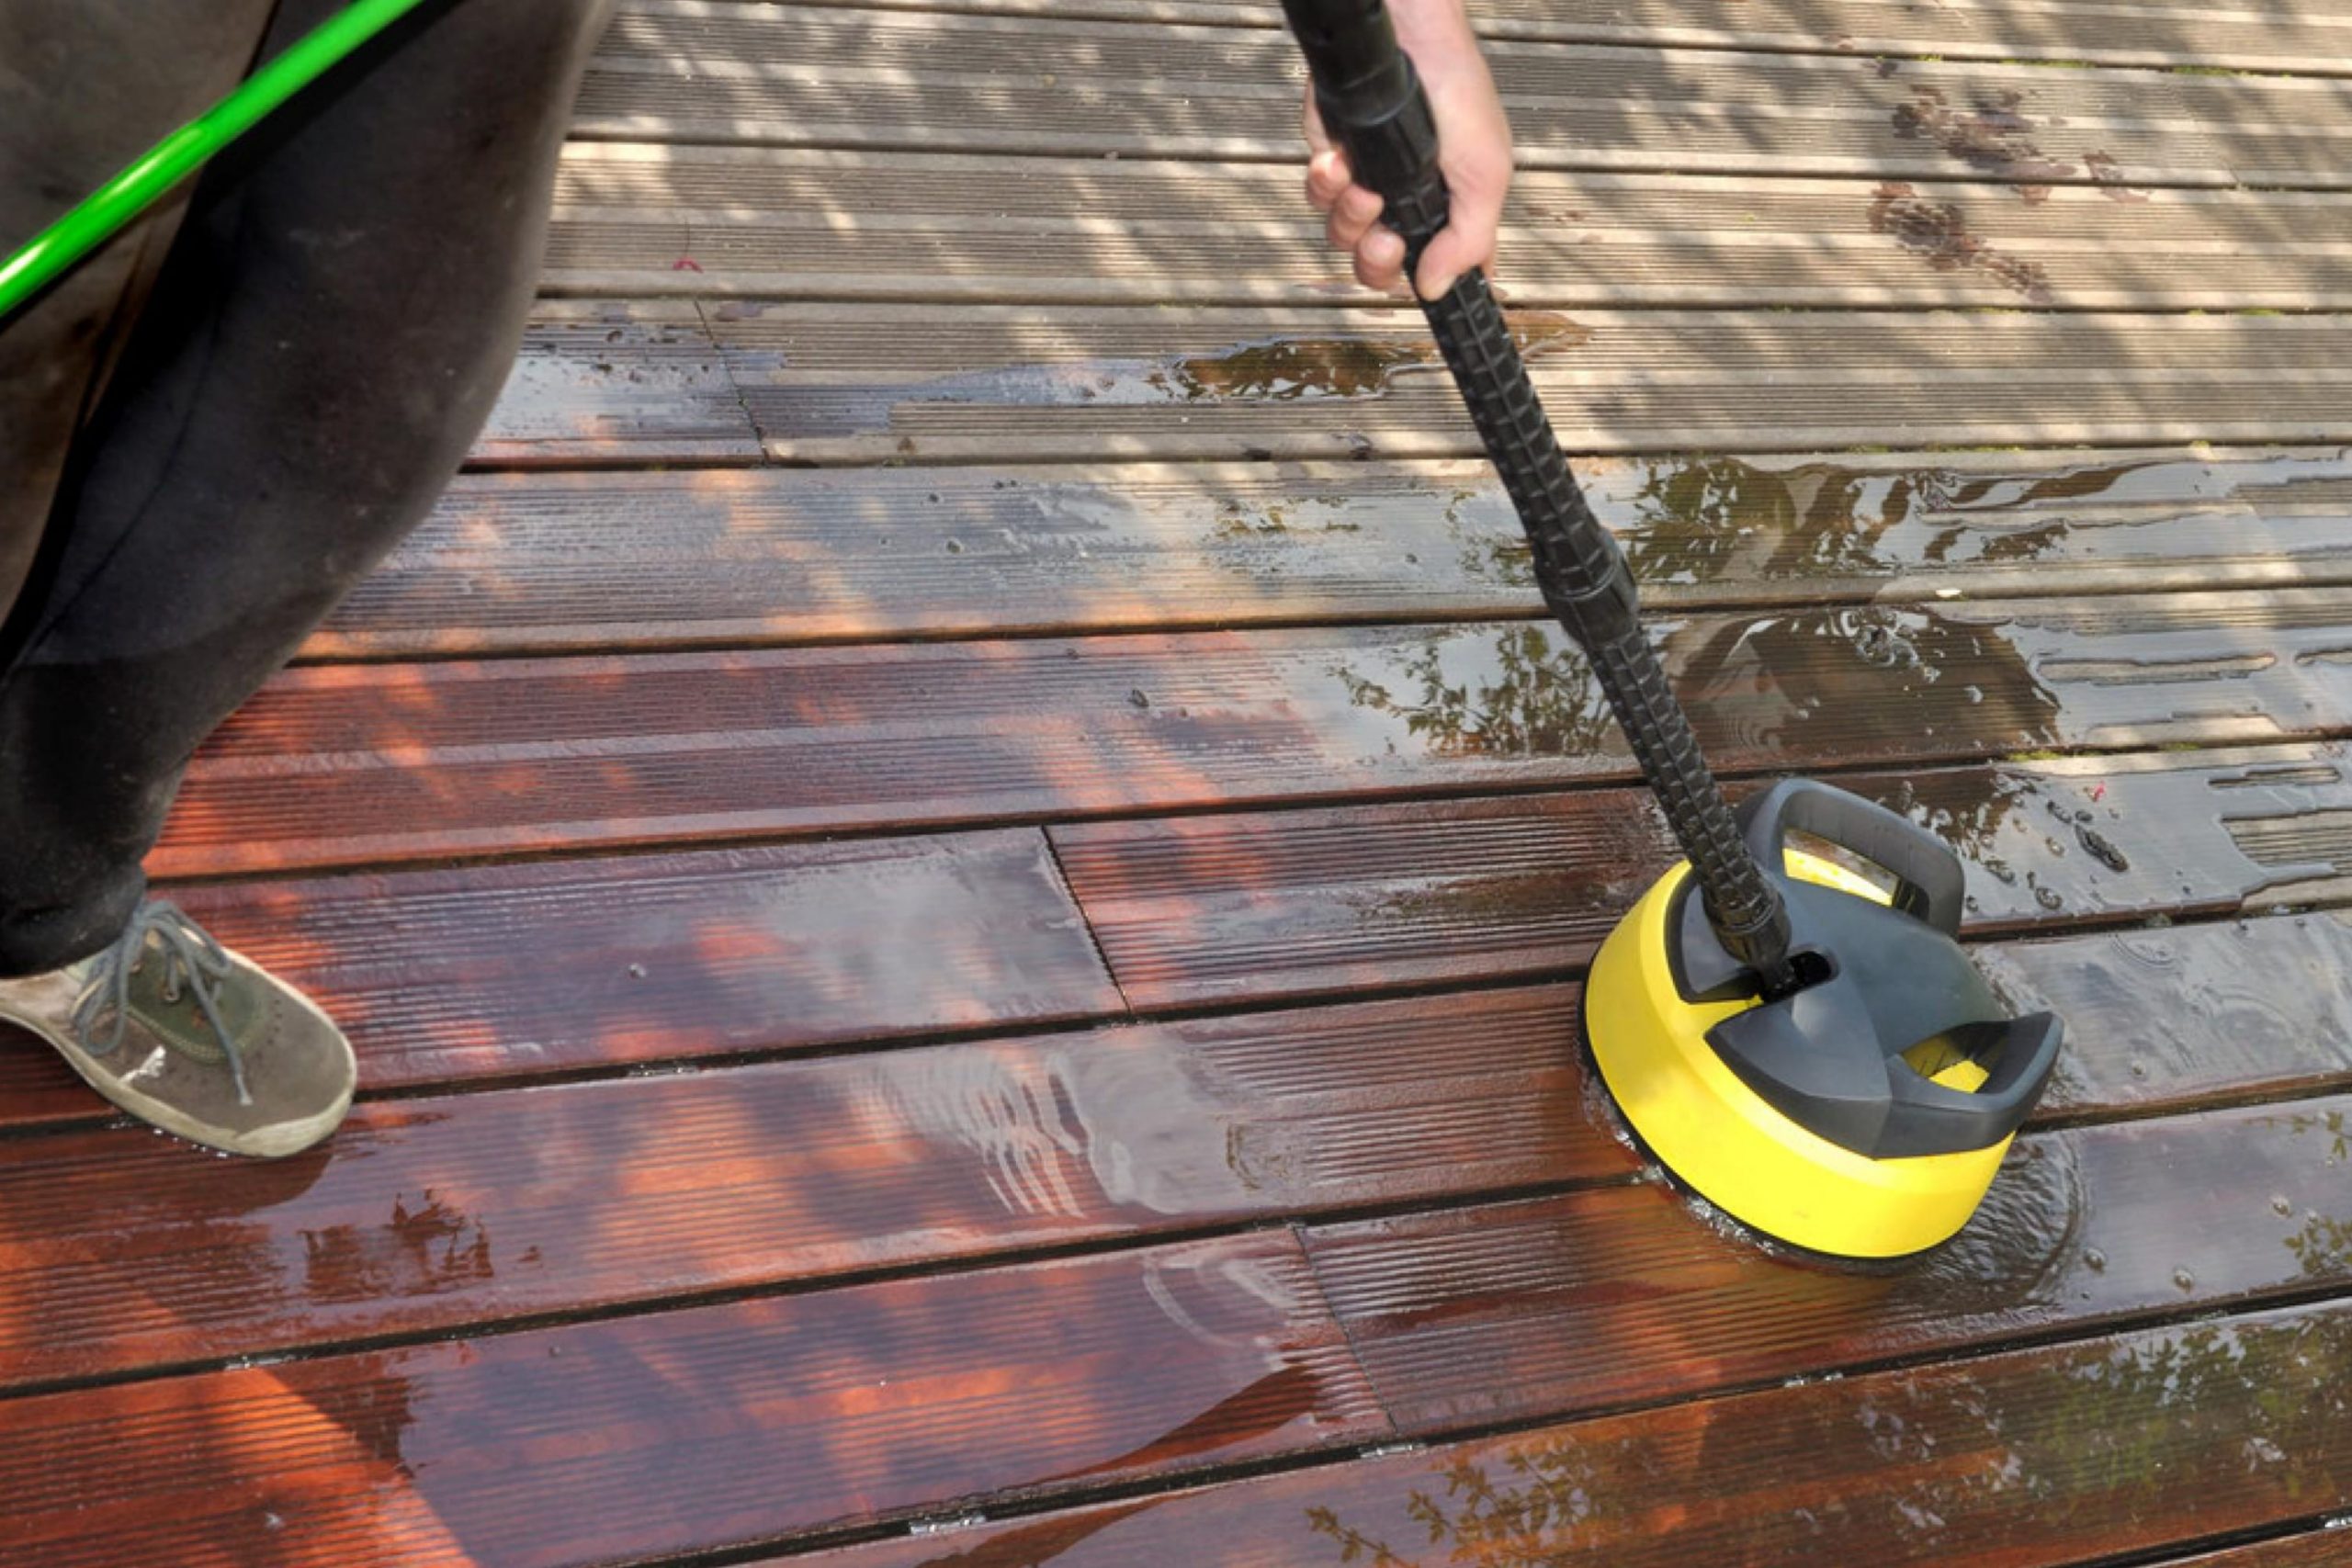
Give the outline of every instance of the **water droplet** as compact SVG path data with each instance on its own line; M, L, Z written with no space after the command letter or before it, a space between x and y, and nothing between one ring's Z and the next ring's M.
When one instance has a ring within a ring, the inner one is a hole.
M2135 1058L2129 1063L2131 1075L2136 1079L2145 1079L2148 1076L2148 1067L2144 1061Z
M2083 1260L2086 1266L2094 1272L2101 1272L2106 1269L2108 1260L2106 1255L2096 1247L2085 1250Z
M2172 1277L2172 1280L2176 1287L2185 1292L2193 1292L2196 1286L2196 1280L2192 1272L2185 1267L2175 1269Z
M2273 1195L2269 1201L2272 1210L2280 1216L2291 1216L2293 1210L2292 1202L2284 1195Z
M634 979L643 979L647 977L648 972L644 964L632 963L628 967L628 974Z
M964 547L960 541L951 537L946 542L946 552L952 554L960 554L964 552Z

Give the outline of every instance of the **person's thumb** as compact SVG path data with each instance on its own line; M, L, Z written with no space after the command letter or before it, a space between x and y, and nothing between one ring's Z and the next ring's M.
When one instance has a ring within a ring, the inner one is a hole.
M1477 265L1492 268L1503 201L1502 192L1487 188L1487 181L1471 175L1456 177L1450 194L1449 224L1426 246L1414 277L1418 290L1423 299L1434 299L1447 292L1461 276Z

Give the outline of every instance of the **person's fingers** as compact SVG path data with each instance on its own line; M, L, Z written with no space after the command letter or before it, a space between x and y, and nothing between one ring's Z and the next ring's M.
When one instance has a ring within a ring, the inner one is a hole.
M1309 200L1316 209L1328 214L1353 183L1345 155L1334 149L1316 154L1309 164L1306 186Z
M1392 230L1380 225L1368 231L1354 248L1354 272L1358 281L1369 288L1395 293L1402 288L1406 248L1404 240Z
M1376 221L1383 205L1380 196L1360 186L1351 186L1333 205L1327 222L1327 240L1333 248L1341 251L1353 251Z

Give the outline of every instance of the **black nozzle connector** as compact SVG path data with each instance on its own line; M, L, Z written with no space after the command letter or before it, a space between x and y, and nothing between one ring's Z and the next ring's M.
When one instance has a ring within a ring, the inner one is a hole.
M1792 953L1792 930L1783 900L1776 896L1747 912L1744 918L1718 908L1702 897L1702 908L1716 941L1740 966L1755 974L1761 994L1767 1001L1785 996L1799 988L1799 977Z
M1638 586L1622 548L1607 534L1596 529L1585 535L1586 555L1600 557L1600 566L1575 559L1576 542L1566 537L1530 533L1534 581L1549 610L1583 649L1611 645L1640 635Z

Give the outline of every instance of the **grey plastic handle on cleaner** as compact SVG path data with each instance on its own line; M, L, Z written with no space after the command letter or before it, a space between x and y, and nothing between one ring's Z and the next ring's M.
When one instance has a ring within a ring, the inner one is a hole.
M1795 988L1790 928L1782 900L1748 848L1640 624L1635 586L1623 552L1589 508L1559 446L1483 271L1464 274L1442 297L1419 300L1430 326L1531 542L1537 584L1549 608L1585 651L1642 772L1693 871L1711 926L1724 947L1758 975L1769 998ZM1380 0L1283 0L1288 21L1307 60L1322 122L1349 155L1355 179L1383 197L1383 220L1406 241L1408 275L1448 220L1450 207L1430 108Z

